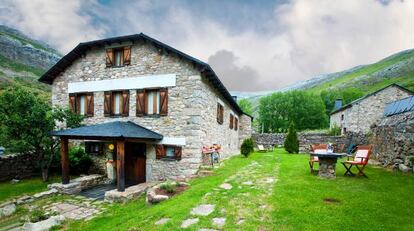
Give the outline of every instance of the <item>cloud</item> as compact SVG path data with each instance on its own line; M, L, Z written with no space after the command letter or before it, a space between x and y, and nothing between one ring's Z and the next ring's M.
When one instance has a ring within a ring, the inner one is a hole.
M94 21L92 9L99 9L100 6L95 2L90 0L51 1L33 0L7 0L2 3L0 11L0 22L9 26L16 28L29 35L37 39L42 40L65 53L75 47L79 42L86 41L103 37L107 28L101 25L99 26L94 25Z
M269 1L263 4L252 1L192 1L188 0L166 1L147 0L118 2L108 1L103 5L92 0L56 1L39 1L7 0L0 10L0 22L10 25L54 46L63 52L67 52L79 42L99 38L143 32L180 50L211 64L229 90L269 90L278 88L325 73L340 71L361 64L371 63L398 51L414 47L414 1L371 1L349 0L345 1L317 0ZM244 83L239 79L248 80Z

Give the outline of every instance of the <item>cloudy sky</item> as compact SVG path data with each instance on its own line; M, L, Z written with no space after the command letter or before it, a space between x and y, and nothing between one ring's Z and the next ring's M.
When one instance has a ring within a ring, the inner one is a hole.
M325 73L339 71L361 64L371 63L396 52L414 47L414 0L291 0L277 0L273 1L255 0L176 0L147 0L137 1L92 0L3 0L0 3L0 23L13 27L35 38L46 42L65 54L80 42L96 39L142 32L193 56L209 63L217 73L229 90L257 91L275 89Z

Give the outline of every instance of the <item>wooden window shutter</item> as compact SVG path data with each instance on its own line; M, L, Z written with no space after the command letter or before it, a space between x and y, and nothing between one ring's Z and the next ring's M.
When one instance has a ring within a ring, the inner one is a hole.
M123 102L122 109L122 116L129 116L129 90L124 90L122 93L122 104Z
M112 93L111 91L108 91L104 92L104 116L106 117L111 116L112 112Z
M220 123L220 105L221 104L217 103L217 122Z
M232 129L233 129L234 121L234 117L231 113L230 115L229 128Z
M166 116L168 113L168 89L166 88L162 88L164 89L160 89L160 115L162 116Z
M123 59L123 64L126 65L130 65L131 61L131 46L126 46L125 48L124 46Z
M174 147L174 155L176 160L181 160L182 152L182 147Z
M164 157L165 155L165 150L163 145L156 145L155 150L156 148L156 159L160 159Z
M114 60L113 49L107 49L106 52L106 67L112 67L114 63Z
M71 111L75 113L77 112L76 109L76 94L72 93L70 93L69 96L69 107Z
M94 114L94 105L93 92L91 92L86 94L86 105L87 111L86 109L86 114L88 117L92 117Z
M237 132L238 128L238 118L235 118L235 123L234 128Z
M137 116L141 117L145 115L145 104L146 106L145 97L145 90L143 89L139 89L141 90L137 90L136 99L136 116Z

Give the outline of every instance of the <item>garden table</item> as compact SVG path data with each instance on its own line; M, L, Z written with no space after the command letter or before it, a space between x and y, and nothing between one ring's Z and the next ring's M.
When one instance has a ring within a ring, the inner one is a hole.
M319 168L318 175L323 178L336 178L336 167L337 159L340 158L347 156L349 154L343 153L317 153L311 152L310 155L313 156L317 156L319 160Z

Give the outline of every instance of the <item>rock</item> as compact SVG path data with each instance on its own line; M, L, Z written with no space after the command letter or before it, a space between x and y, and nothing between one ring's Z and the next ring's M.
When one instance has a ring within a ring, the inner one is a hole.
M21 181L17 179L13 179L9 182L12 184L15 184L20 182Z
M239 225L243 224L245 221L245 219L239 219L236 224Z
M162 218L156 222L155 221L155 225L162 225L166 223L172 219L169 218Z
M160 195L156 194L155 189L156 188L152 188L147 191L146 203L152 203L150 204L158 203L165 200L169 199L169 197L165 195Z
M227 218L223 218L222 217L218 218L214 218L212 219L212 223L219 228L221 228L225 225L226 219Z
M219 186L219 187L225 189L225 190L229 190L232 189L232 185L228 183L224 183Z
M213 212L215 207L215 205L209 204L202 204L192 209L191 214L194 215L206 216Z
M405 173L411 172L413 170L411 168L403 164L399 164L399 170Z
M33 197L33 198L38 199L51 196L52 195L54 195L58 193L58 190L54 188L47 191L45 191L38 193L34 194Z
M18 205L31 202L33 201L33 197L29 196L24 196L22 197L21 197L16 200L16 204Z
M73 182L73 181L67 184L57 183L56 183L49 185L48 186L49 189L56 189L59 193L66 194L76 194L80 192L82 190L80 182Z
M53 227L53 226L60 225L64 220L65 219L64 216L60 215L56 216L53 216L45 220L38 222L34 223L28 222L30 223L26 223L22 226L21 230L30 231L46 231Z
M0 205L0 217L8 216L12 214L16 211L16 205L12 202L7 202Z
M242 183L244 185L253 185L253 182L251 181L247 181Z
M188 228L190 226L199 222L199 218L189 218L191 219L187 219L183 221L180 227L183 228Z

